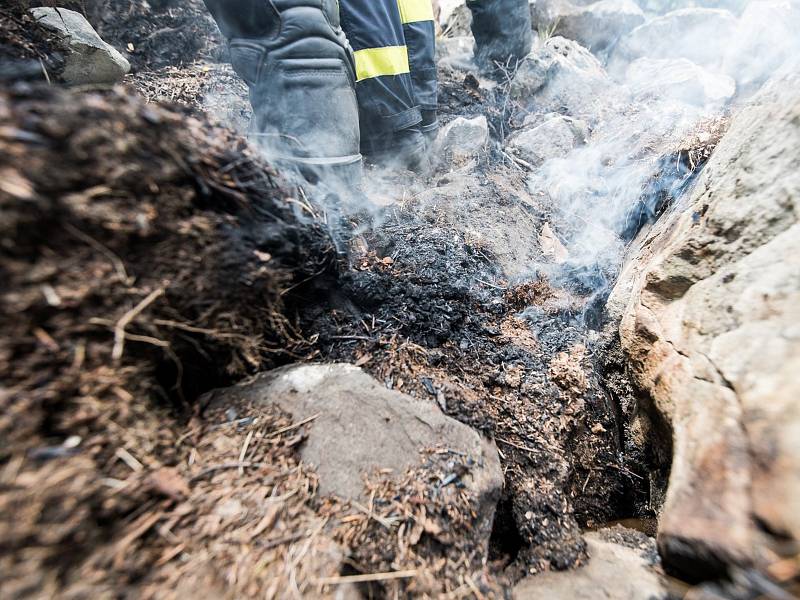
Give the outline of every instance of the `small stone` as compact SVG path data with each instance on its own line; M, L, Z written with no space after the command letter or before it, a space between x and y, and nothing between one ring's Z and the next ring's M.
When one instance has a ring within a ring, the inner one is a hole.
M524 130L510 137L507 144L508 148L533 166L539 166L548 159L564 157L578 144L568 117L556 115L536 127Z
M99 84L115 83L130 71L130 64L115 48L103 41L85 17L79 13L68 9L52 7L37 7L29 10L32 15L40 25L57 33L61 41L61 48L66 54L65 66L62 77L65 82L72 85Z
M646 558L647 554L609 540L606 531L614 533L618 530L610 529L585 534L589 559L588 563L576 569L567 571L552 571L525 578L514 587L511 597L517 600L532 600L542 598L553 600L569 600L595 598L613 598L619 600L666 600L669 596L657 570ZM649 539L650 552L655 554L655 543Z
M489 133L488 122L485 116L481 116L469 119L462 117L458 117L446 125L441 131L434 145L435 149L432 155L449 157L454 161L460 161L477 156L487 145L489 141Z

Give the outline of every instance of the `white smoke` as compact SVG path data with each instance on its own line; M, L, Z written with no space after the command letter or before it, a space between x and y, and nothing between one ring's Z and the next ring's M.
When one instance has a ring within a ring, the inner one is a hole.
M551 203L555 214L554 226L569 251L569 259L561 265L534 265L532 270L546 273L552 278L577 278L582 285L598 294L606 292L623 258L628 234L635 233L638 219L654 209L656 196L671 188L676 195L689 174L686 169L664 169L664 160L685 136L726 112L733 111L779 70L798 69L800 53L800 5L797 0L753 0L745 5L739 17L722 10L709 11L694 21L692 14L659 16L622 38L608 54L607 67L614 84L602 89L594 127L585 145L578 146L566 156L547 160L529 179L530 191ZM647 27L659 33L655 40L647 34ZM536 94L530 102L536 107ZM682 27L666 26L678 22ZM680 198L672 210L679 209Z

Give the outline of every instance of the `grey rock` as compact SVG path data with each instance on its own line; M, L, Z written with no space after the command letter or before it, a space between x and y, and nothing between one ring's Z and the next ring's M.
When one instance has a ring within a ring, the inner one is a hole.
M460 162L476 156L485 149L489 141L489 129L486 117L482 115L472 118L458 117L443 127L439 133L434 144L433 156L437 156L442 160L450 160L454 162Z
M585 48L576 42L560 37L554 37L537 46L521 64L509 86L510 94L513 99L541 113L556 112L595 123L620 92L609 78L600 62Z
M588 140L591 132L589 125L585 121L555 113L544 113L532 112L524 117L522 122L521 129L528 129L537 127L557 117L563 120L570 128L576 139L577 143L582 144Z
M557 158L566 156L577 144L580 139L576 136L575 127L572 119L558 115L553 115L541 124L531 128L523 130L511 136L507 143L507 148L512 152L534 166L539 166L550 158Z
M531 6L533 21L540 32L547 31L578 42L593 51L602 50L610 46L622 35L645 22L644 13L633 0L604 0L588 3L565 0L536 0Z
M610 540L605 531L585 533L589 558L588 563L573 570L547 572L524 579L515 586L512 593L513 600L537 600L543 598L555 600L593 600L602 599L625 600L661 600L669 597L661 575L651 558L654 554L649 546L654 546L653 541L623 544Z
M320 495L334 494L343 498L366 501L363 477L379 469L390 469L398 475L420 463L422 449L444 447L474 461L474 466L460 479L477 500L475 507L480 522L479 531L489 531L503 482L497 449L492 443L467 426L444 415L435 403L427 402L388 389L357 367L346 364L298 365L267 372L237 386L212 392L206 401L216 403L227 403L235 400L275 404L299 421L316 416L300 452L303 461L314 466L319 477Z
M477 74L479 70L474 60L474 41L471 35L469 36L443 37L437 39L436 50L436 55L439 68L445 71L448 69L466 74L466 73Z
M434 13L438 22L442 27L446 27L446 26L454 12L458 10L462 7L466 8L464 0L433 0Z
M729 76L712 72L697 65L686 59L657 59L643 58L635 61L628 67L625 79L634 96L653 96L675 100L703 107L717 107L725 104L732 99L736 91L736 82Z
M445 37L437 39L436 46L437 59L440 60L455 57L471 57L473 52L474 42L471 36L456 36L454 37Z
M524 102L532 99L533 95L543 88L558 68L556 54L545 44L536 46L519 66L510 84L509 90L511 97L515 100Z
M608 70L615 76L621 76L630 62L639 58L646 57L657 59L664 58L685 58L701 66L715 70L721 68L724 49L733 43L738 21L728 10L701 8L688 8L674 11L654 19L636 28L619 41L609 59Z
M735 117L683 206L661 218L631 251L609 302L609 312L621 314L620 337L635 382L651 397L651 408L669 427L673 456L666 498L659 523L659 542L665 563L701 565L710 556L727 563L765 567L766 558L784 542L787 548L800 543L800 402L800 244L800 75L795 74L769 82Z
M130 64L115 48L103 41L91 25L80 13L63 8L45 7L37 7L29 10L39 24L57 33L61 40L66 55L65 66L62 77L65 82L73 85L113 83L119 81L130 69Z

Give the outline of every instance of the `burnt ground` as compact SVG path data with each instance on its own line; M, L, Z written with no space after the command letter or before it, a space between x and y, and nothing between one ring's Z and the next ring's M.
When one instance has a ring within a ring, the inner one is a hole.
M204 58L220 57L224 55L221 44L221 37L202 0L149 0L145 2L131 2L127 0L67 0L61 5L84 13L103 39L124 53L130 62L133 73L152 70L170 66L183 66Z
M631 517L649 516L648 456L629 447L623 417L636 403L612 337L592 328L596 297L580 277L551 283L531 265L550 261L538 238L550 212L525 193L525 172L494 148L474 164L441 167L423 177L368 171L368 177L385 185L381 208L334 221L266 165L234 133L211 126L202 115L225 67L195 63L199 49L167 50L155 42L130 81L136 89L74 94L17 82L2 89L0 115L3 306L0 525L2 571L10 575L12 598L46 590L94 594L123 589L154 597L230 587L245 596L291 580L307 587L298 545L306 530L317 531L316 550L336 541L351 553L346 572L376 572L410 564L424 573L415 581L373 586L369 593L430 595L464 588L495 596L525 573L573 567L586 558L580 530ZM238 406L235 414L202 414L195 402L199 394L264 369L300 361L353 361L393 389L437 402L444 412L494 437L501 454L506 483L486 558L463 513L461 496L434 498L422 483L446 467L431 457L400 481L372 481L377 501L390 515L406 514L408 529L385 527L356 510L314 497L314 474L302 468L293 450L305 436L286 416ZM443 122L457 115L487 114L495 142L508 133L512 111L499 88L489 92L450 72L442 74ZM410 558L394 550L399 535L426 518L406 508L423 497L440 537L425 540ZM264 471L220 470L250 432L285 431L274 444L260 444L249 458ZM8 47L19 56L48 47L22 30ZM250 507L247 520L231 522L220 516L234 499ZM155 1L149 9L191 21L197 13ZM220 105L246 114L240 87ZM149 105L141 98L183 101L188 107ZM141 19L153 33L152 19L131 8L126 18ZM257 500L268 495L283 499L276 509ZM285 565L296 570L258 570L254 565ZM271 538L255 547L246 541L266 532ZM319 568L339 572L336 560ZM320 518L339 525L324 530Z
M0 81L18 81L23 79L44 80L51 74L55 79L63 68L63 57L52 50L55 41L53 35L35 22L32 17L25 13L15 1L8 6L0 7Z
M325 304L303 309L301 320L308 334L318 335L319 359L355 362L391 388L438 402L445 413L490 435L497 442L505 472L505 489L492 542L491 557L511 581L528 572L569 568L585 558L581 529L628 517L647 515L646 469L626 455L623 409L634 401L621 368L610 358L611 338L586 327L586 316L595 297L577 281L554 286L534 271L511 282L491 250L460 227L459 219L435 218L427 207L413 201L388 209L378 224L351 241L351 269L343 274L331 302L338 308L332 311ZM476 192L483 212L472 218L486 217L510 205L527 213L533 221L532 238L545 222L545 213L502 189L490 176ZM491 157L476 169L502 173L498 179L524 190L523 174ZM477 98L468 83L444 79L444 98L462 97L464 102L495 101ZM613 372L614 386L610 390L605 378ZM442 175L434 173L427 182L437 181Z

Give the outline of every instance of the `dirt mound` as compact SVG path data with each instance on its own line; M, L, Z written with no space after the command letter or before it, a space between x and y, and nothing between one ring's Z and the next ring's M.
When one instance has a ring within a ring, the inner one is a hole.
M335 268L333 245L320 224L292 198L293 192L238 137L174 110L151 105L123 90L78 96L49 87L20 85L0 92L0 325L4 333L0 345L0 490L0 570L10 595L82 586L125 585L140 574L141 558L132 553L103 554L103 549L130 527L165 490L150 475L182 460L179 440L186 422L197 411L190 401L200 392L257 369L272 366L306 350L285 309L288 288Z

